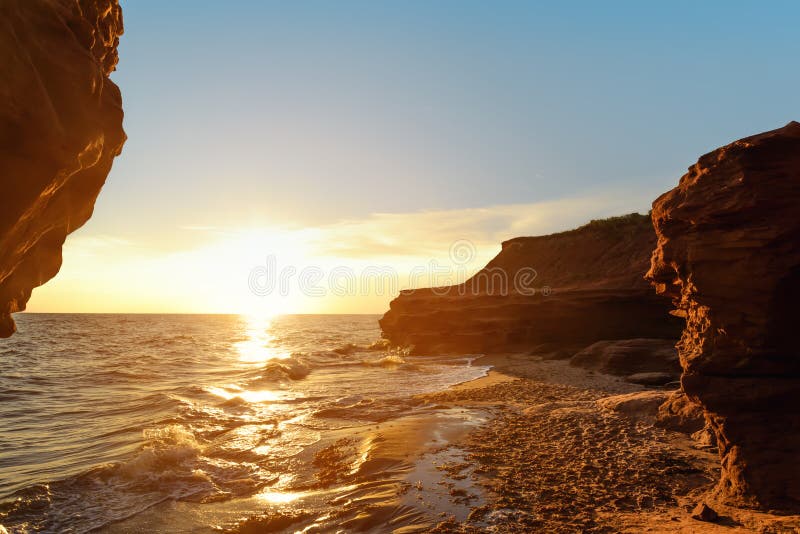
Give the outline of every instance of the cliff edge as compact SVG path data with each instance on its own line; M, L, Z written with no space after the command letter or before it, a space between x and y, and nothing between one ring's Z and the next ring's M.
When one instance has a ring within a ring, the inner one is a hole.
M796 338L796 309L800 294L800 123L792 122L785 127L734 142L701 157L680 180L679 185L654 201L652 214L658 241L648 276L660 294L671 297L679 315L687 318L678 353L684 370L682 385L688 397L699 403L717 436L722 467L718 495L732 504L778 509L800 510L800 404L800 352Z
M120 90L109 78L117 63L117 46L123 30L121 9L117 0L6 0L0 4L0 62L3 66L3 75L0 79L0 337L7 337L16 330L11 313L24 310L33 288L43 284L57 273L61 264L61 248L67 235L85 223L91 216L95 200L125 140Z
M649 215L632 214L593 222L574 230L545 236L515 238L503 243L501 252L474 276L461 285L403 291L390 305L390 310L379 320L383 334L392 344L413 347L416 352L479 352L528 351L538 345L565 343L581 347L602 340L645 338L678 339L680 323L667 315L669 307L656 296L643 278L656 238Z

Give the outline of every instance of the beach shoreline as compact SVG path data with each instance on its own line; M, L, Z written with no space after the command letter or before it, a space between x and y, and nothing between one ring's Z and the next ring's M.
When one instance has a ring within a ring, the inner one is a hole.
M797 532L800 528L800 515L787 516L731 507L714 499L713 490L719 467L717 451L694 441L690 435L655 427L656 410L651 403L624 402L644 398L659 390L628 383L624 379L574 367L564 360L545 360L525 353L486 355L474 363L493 366L486 376L453 386L444 391L419 397L442 406L485 409L491 415L485 424L451 445L467 452L466 458L472 465L478 484L484 488L486 504L473 508L468 522L444 521L434 529L440 532L519 531L542 532L724 532L733 528L756 532ZM697 504L706 502L720 515L716 522L702 522L692 517Z
M410 413L330 432L294 460L299 464L315 466L306 482L293 481L291 489L275 484L250 497L217 503L167 502L121 523L102 529L108 533L132 532L141 527L239 533L347 530L351 531L434 532L724 532L734 528L755 532L791 532L800 527L800 518L727 507L710 496L719 469L716 451L700 445L688 435L656 427L653 403L625 403L618 400L668 394L668 390L648 388L612 376L571 366L568 361L543 359L528 354L510 353L480 356L471 365L490 366L486 375L447 387L440 391L412 396ZM701 522L691 517L696 504L708 502L721 517L716 523Z

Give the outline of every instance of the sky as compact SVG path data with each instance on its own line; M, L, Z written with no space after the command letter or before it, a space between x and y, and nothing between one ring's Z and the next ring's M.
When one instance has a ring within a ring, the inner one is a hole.
M501 240L568 229L594 218L647 210L655 197L672 187L698 156L743 136L779 127L800 117L800 3L791 1L551 2L480 1L314 2L122 0L125 24L118 68L112 77L122 90L128 141L113 168L90 221L66 240L62 273L32 294L29 311L248 313L380 313L386 310L393 291L336 290L340 280L360 282L369 268L394 269L400 288L434 282L409 278L409 272L435 262L450 267L454 279L475 271L499 251ZM319 272L323 277L310 288L289 279L286 291L265 292L266 280L253 281L273 263L277 274ZM452 248L467 242L470 261L454 260Z

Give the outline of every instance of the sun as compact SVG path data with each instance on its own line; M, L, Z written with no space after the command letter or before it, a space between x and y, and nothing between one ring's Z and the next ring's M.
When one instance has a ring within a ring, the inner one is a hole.
M305 299L298 286L296 273L315 261L309 241L313 237L301 230L271 227L258 228L243 228L221 231L206 245L200 247L181 260L182 266L191 263L192 268L182 270L175 282L180 283L191 277L194 287L204 287L204 292L195 292L199 306L247 316L260 320L269 319L281 314L296 313ZM293 274L294 279L286 274Z

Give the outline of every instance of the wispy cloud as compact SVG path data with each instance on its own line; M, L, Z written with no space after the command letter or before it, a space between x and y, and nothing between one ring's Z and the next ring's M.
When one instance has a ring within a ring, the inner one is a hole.
M362 219L352 219L319 228L319 237L313 244L318 254L342 257L363 258L405 256L409 257L440 256L456 240L468 240L480 247L496 250L502 241L523 235L541 235L574 228L594 218L602 218L648 208L651 196L642 194L640 198L610 194L598 195L544 202L488 206L477 208L401 213L377 213Z

